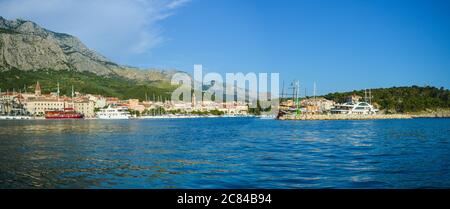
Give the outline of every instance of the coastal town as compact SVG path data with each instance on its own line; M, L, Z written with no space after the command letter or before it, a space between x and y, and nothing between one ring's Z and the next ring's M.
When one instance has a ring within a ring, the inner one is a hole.
M175 118L220 117L257 117L284 120L349 120L372 119L407 119L415 117L425 117L405 114L386 114L378 109L380 105L372 102L372 94L370 90L365 90L364 97L354 94L346 97L344 101L340 103L321 97L312 96L300 98L298 86L292 94L283 94L275 111L269 113L252 111L250 102L231 101L219 102L197 99L193 93L190 102L165 100L159 96L150 100L128 99L124 100L120 98L79 92L73 87L70 96L60 94L59 82L56 86L55 91L45 94L41 91L41 84L37 81L34 85L34 92L8 91L0 91L0 119L130 119ZM429 117L439 117L434 114Z
M0 92L0 119L97 119L119 119L142 118L181 117L193 117L202 116L206 117L221 116L249 116L248 105L249 104L235 101L218 103L210 101L197 101L194 95L190 103L186 102L174 102L167 100L160 99L141 101L138 99L132 99L122 100L116 97L108 97L100 95L88 94L84 94L77 91L72 87L72 96L60 95L59 84L55 91L48 94L43 94L39 82L35 84L35 91L30 93L11 91Z

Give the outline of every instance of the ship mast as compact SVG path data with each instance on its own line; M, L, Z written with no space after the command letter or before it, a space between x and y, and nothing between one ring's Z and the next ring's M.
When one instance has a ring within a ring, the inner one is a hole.
M59 101L60 95L60 90L59 81L57 84L57 100L59 103L60 99Z
M299 103L300 87L299 82L298 80L294 80L291 84L292 88L292 100L294 104L295 111L298 116L299 113Z
M300 113L300 106L299 102L300 92L300 85L298 80L296 83L296 114L299 115Z
M72 108L75 109L74 104L74 88L72 84L72 95L71 93L72 101Z
M367 89L365 89L364 94L364 102L367 102Z
M313 85L313 97L315 103L316 100L316 82L314 82Z

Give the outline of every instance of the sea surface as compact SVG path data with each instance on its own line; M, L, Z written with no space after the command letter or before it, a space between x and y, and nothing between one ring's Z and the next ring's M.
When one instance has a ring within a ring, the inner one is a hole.
M114 120L23 121L0 121L0 188L450 188L450 119L373 120L361 121L282 121L253 118L197 118L192 119Z

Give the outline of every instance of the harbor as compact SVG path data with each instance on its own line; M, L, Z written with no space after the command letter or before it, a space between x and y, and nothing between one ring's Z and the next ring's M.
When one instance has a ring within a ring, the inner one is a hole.
M156 119L179 118L231 117L251 117L256 116L250 113L249 103L236 101L222 102L218 102L202 100L198 101L193 94L190 102L174 102L160 95L153 94L152 100L145 94L145 100L141 100L132 98L128 99L123 99L95 94L85 93L81 93L77 91L72 87L70 96L61 95L59 83L56 84L53 92L43 93L38 80L34 86L34 92L27 92L26 88L22 89L2 92L0 88L0 120L25 120L35 119L39 120L44 119L56 120L65 119L77 120L82 119L100 119L104 120L129 119Z
M322 97L316 97L316 84L314 81L313 91L313 95L309 97L306 94L306 89L304 95L300 95L300 83L295 80L289 85L292 92L286 93L283 82L281 101L276 119L281 120L369 120L392 119L434 118L446 118L450 117L450 111L447 109L432 110L412 113L389 113L385 110L380 111L380 105L373 102L373 95L371 89L365 89L362 96L354 93L348 96L343 98L338 102Z
M197 101L194 94L189 102L173 102L160 96L153 96L152 101L146 96L144 101L133 99L122 100L118 98L91 94L83 94L72 89L70 96L60 95L59 83L56 84L55 92L43 94L39 82L36 82L33 93L12 91L0 92L0 120L36 120L49 119L53 120L68 119L76 120L83 119L100 119L104 120L127 119L162 119L205 118L248 117L255 117L263 119L294 120L368 120L391 119L434 118L443 118L450 117L450 110L442 109L408 113L389 113L385 110L380 110L380 105L373 101L373 95L370 89L364 91L364 95L352 94L343 98L339 102L320 96L316 96L316 84L314 83L312 96L307 96L305 91L304 95L300 94L300 83L294 80L291 84L291 93L285 92L284 83L279 104L274 114L261 111L257 112L251 110L249 102L228 101L223 103L201 100Z

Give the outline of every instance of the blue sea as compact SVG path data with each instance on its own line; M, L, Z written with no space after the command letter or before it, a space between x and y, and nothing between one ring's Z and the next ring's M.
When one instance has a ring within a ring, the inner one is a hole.
M264 120L256 118L197 118L192 119L109 120L27 121L0 121L0 188L273 188L450 188L450 119L371 120L361 121L290 121Z

